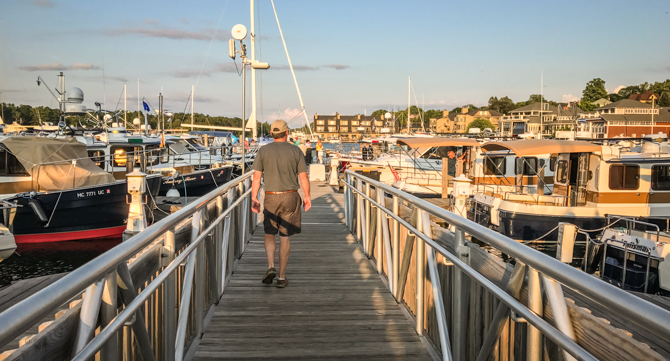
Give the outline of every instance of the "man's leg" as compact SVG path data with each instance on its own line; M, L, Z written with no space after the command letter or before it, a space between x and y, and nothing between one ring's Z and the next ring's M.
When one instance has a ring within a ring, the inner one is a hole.
M280 269L279 270L279 279L285 279L285 273L290 253L290 244L289 237L284 237L280 236L279 264ZM267 240L266 243L267 246Z
M276 244L275 235L269 234L265 234L264 243L265 241L265 247L267 258L268 264L268 268L274 268L274 263L276 248Z

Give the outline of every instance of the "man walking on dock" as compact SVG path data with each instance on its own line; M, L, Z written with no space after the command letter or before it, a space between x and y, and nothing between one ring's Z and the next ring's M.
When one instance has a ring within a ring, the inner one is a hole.
M268 269L262 281L266 284L271 284L277 275L274 263L276 246L275 235L279 234L280 241L279 258L279 273L277 283L278 288L286 287L288 283L285 273L290 251L289 236L301 233L301 204L307 212L311 208L310 186L306 171L306 166L303 152L297 147L287 142L289 129L286 122L282 120L275 120L271 126L271 131L274 141L260 148L251 167L255 172L252 185L252 210L256 213L260 213L260 204L258 197L262 175L265 183L264 215L265 247L268 263ZM306 197L302 201L298 192L301 185Z

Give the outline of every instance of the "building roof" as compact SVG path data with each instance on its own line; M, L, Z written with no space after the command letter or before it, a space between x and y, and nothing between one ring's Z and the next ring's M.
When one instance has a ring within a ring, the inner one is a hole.
M489 151L510 150L518 156L528 156L545 154L566 153L594 152L601 151L602 146L583 141L554 140L552 139L530 139L526 140L502 141L495 141L484 143L481 147L484 152Z
M601 118L608 121L626 121L630 122L647 121L651 121L651 114L601 114ZM670 113L669 108L665 107L666 108L659 108L659 114L654 116L654 122L670 123Z
M653 92L654 91L647 91L642 93L636 94L631 94L628 99L636 100L641 102L644 101L648 101L654 95L656 99L660 98L658 94Z
M611 103L596 109L597 110L605 109L620 108L649 108L652 106L649 104L640 102L636 100L628 99L623 99L616 102Z
M449 138L435 137L433 138L406 138L397 140L398 145L407 145L411 148L430 147L455 146L479 146L479 142L473 139L469 138Z

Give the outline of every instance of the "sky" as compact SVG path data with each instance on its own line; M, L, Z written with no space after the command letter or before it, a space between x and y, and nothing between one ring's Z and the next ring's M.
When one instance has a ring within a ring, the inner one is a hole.
M423 1L359 0L275 0L275 5L309 120L316 114L368 114L377 109L407 108L408 77L412 78L411 104L427 109L450 109L467 104L486 105L490 96L510 96L516 103L542 91L546 98L556 101L578 100L586 83L594 78L603 78L610 93L623 86L670 79L670 49L666 35L670 33L670 1L522 0ZM35 83L39 75L54 89L59 71L65 72L66 89L76 86L84 90L86 107L92 108L97 101L107 110L123 109L123 86L126 82L128 110L136 111L138 95L157 107L159 92L165 94L164 108L174 112L190 111L189 94L195 85L194 111L215 116L242 117L242 93L241 60L228 57L228 43L233 25L240 24L250 27L250 0L130 1L0 0L0 102L58 107L46 88ZM270 70L258 70L258 120L270 122L278 118L290 120L290 127L302 127L304 119L270 0L256 0L257 59L270 64ZM249 77L247 72L247 116L251 108ZM250 48L249 36L243 42Z

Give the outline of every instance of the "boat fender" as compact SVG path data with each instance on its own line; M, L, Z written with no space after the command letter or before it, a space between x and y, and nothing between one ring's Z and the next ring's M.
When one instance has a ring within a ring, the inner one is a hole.
M39 200L35 199L30 199L28 203L31 208L35 214L39 219L41 222L45 223L49 220Z

